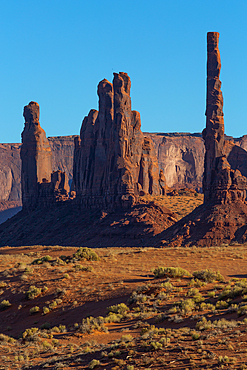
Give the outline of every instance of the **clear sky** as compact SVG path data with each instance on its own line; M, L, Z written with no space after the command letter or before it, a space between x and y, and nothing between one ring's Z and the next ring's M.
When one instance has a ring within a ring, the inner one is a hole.
M104 77L112 82L113 72L128 72L132 82L131 94L132 100L132 109L137 110L141 113L142 131L157 132L201 132L205 125L206 59L206 32L211 31L220 31L220 48L222 65L221 78L224 101L225 127L226 134L237 137L247 134L247 121L246 117L247 97L247 0L127 0L121 1L113 0L0 0L0 78L1 82L0 97L0 115L1 129L0 142L20 142L20 134L23 128L23 107L32 100L36 101L40 104L41 114L40 121L48 136L79 134L82 120L91 108L98 109L97 85Z

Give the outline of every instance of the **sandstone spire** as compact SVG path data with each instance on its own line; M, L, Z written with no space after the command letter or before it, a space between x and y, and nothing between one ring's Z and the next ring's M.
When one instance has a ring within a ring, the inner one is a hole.
M206 112L206 127L203 132L203 136L205 143L205 148L204 177L203 181L204 197L204 203L215 201L220 203L227 202L231 202L239 199L244 201L246 197L247 180L237 168L233 168L228 161L229 152L232 146L224 139L223 97L221 90L221 82L219 78L221 67L220 55L218 45L219 37L219 33L215 32L208 32L207 37L207 89Z
M221 67L220 54L218 46L219 38L219 32L208 32L207 37L207 87L206 110L206 128L203 132L203 136L205 143L206 155L205 153L204 176L204 182L203 182L205 201L206 203L213 195L213 183L217 174L217 167L219 159L223 156L224 142L224 129L223 106L223 98L221 90L221 82L219 78Z
M162 236L170 246L175 245L195 245L205 246L218 245L235 241L245 242L247 239L247 205L246 200L247 178L240 173L238 160L232 160L232 155L241 158L241 148L236 147L233 143L226 141L224 137L223 100L221 89L221 83L219 79L221 66L219 48L218 50L219 33L210 31L207 35L207 89L206 112L206 127L203 131L203 136L205 144L205 154L203 186L204 194L204 204L195 209L192 213L181 220L165 232Z
M52 162L52 154L49 142L44 131L41 127L39 121L39 104L35 102L31 101L28 105L24 107L24 111L23 115L25 120L25 126L22 135L22 145L20 154L22 162L21 179L23 209L32 209L36 207L38 198L38 183L47 182L51 182Z

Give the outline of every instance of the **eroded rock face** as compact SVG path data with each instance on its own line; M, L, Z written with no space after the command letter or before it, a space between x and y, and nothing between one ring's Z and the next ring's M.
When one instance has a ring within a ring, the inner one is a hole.
M25 121L25 126L22 135L22 145L20 154L22 163L21 178L22 197L23 209L32 209L37 206L38 194L38 183L47 182L51 182L52 162L52 154L48 139L47 140L45 132L41 127L39 121L39 105L35 102L30 102L26 107L25 105L23 114Z
M86 206L100 207L119 206L129 206L135 203L136 197L140 192L152 194L159 194L163 192L159 180L159 168L156 153L151 139L144 136L140 128L141 122L139 113L131 110L130 88L131 84L129 76L124 72L114 73L113 84L105 79L98 84L99 111L91 110L88 116L84 118L79 137L75 139L74 165L73 176L74 184L78 199ZM161 180L164 185L164 173Z
M205 146L201 134L179 133L143 133L151 138L154 144L158 159L159 168L164 172L168 187L180 188L185 187L194 189L198 191L202 191L202 183L204 168L204 164Z

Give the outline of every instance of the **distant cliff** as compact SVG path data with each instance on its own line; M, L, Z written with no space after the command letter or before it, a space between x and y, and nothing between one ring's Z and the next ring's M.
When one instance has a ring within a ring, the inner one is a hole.
M0 144L0 201L21 201L21 165L20 152L21 144ZM61 136L57 137L52 137L48 138L52 151L52 170L60 170L67 173L70 180L72 180L73 166L74 138L74 136Z
M201 191L204 165L204 159L205 149L203 140L200 133L190 134L192 133L143 133L147 136L151 136L157 152L159 166L164 172L169 187L179 187L184 186L196 189ZM20 184L21 170L20 150L21 144L0 144L0 201L21 201L21 188ZM70 180L72 179L73 168L74 136L59 136L48 138L53 152L52 159L52 166L53 170L60 170L66 172ZM230 141L237 146L243 149L243 152L232 150L228 159L234 168L239 168L241 172L246 171L247 165L247 134L239 138L233 138L226 135L226 139Z

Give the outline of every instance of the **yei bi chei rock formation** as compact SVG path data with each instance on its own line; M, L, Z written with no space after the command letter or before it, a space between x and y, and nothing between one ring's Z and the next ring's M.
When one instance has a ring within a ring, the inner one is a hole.
M24 107L24 111L23 115L25 120L25 126L22 135L22 144L20 153L22 165L21 172L21 179L22 201L24 210L32 210L39 206L49 207L57 200L67 198L69 189L68 184L67 175L61 171L52 172L52 153L48 139L47 140L45 132L41 127L39 121L39 104L33 101Z
M200 246L205 246L218 245L222 243L229 243L233 241L243 242L246 240L247 208L246 198L247 180L242 174L238 168L238 164L230 157L233 151L236 157L242 149L234 146L234 144L225 140L224 133L223 100L221 89L221 83L219 79L221 67L220 54L218 46L219 37L219 33L210 31L207 35L207 89L206 112L206 127L203 131L203 137L205 144L204 176L203 178L204 204L193 211L192 213L181 220L162 234L163 244L176 245L191 245L196 244Z
M73 179L78 201L84 206L101 208L114 206L127 207L136 203L137 196L144 193L156 195L165 194L166 184L163 172L159 172L157 157L151 138L144 136L141 130L141 121L139 112L131 110L131 101L130 94L131 82L129 77L125 72L114 73L113 84L105 79L98 84L99 110L91 110L82 123L79 137L75 139Z

